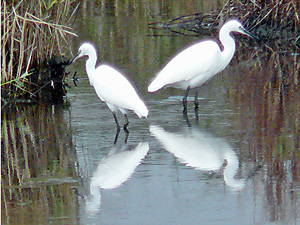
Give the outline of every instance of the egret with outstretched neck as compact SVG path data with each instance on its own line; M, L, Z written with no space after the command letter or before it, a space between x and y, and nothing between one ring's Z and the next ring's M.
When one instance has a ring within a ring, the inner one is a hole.
M97 55L95 49L92 44L88 43L83 43L80 47L77 54L71 62L73 63L76 59L84 56L88 56L86 63L86 70L91 86L93 86L98 96L102 101L106 103L109 109L111 110L117 125L117 136L120 130L120 126L116 114L117 111L119 111L123 114L125 118L125 122L123 128L128 133L127 127L129 123L127 115L127 111L130 110L137 114L139 118L148 116L148 110L145 104L140 98L137 93L135 89L127 79L118 71L112 67L108 65L102 64L96 68Z
M201 41L185 49L175 56L158 74L148 87L148 92L155 92L165 87L172 87L187 90L183 99L184 113L186 113L187 105L187 97L191 89L195 89L195 110L198 110L198 92L197 88L205 84L217 74L221 72L230 62L233 57L236 48L235 41L231 35L231 32L236 32L253 37L253 35L246 30L244 28L240 22L236 20L230 20L223 25L219 33L219 39L222 45L221 48L216 41L212 40Z

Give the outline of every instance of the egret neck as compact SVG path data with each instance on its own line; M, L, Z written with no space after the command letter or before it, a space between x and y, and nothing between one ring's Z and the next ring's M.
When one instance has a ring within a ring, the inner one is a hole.
M221 72L230 62L235 52L236 45L234 40L232 36L230 34L231 30L225 24L221 29L219 33L219 39L223 47L223 51L221 53L221 63L219 72Z
M95 49L92 49L91 47L88 57L89 57L87 61L86 62L86 66L87 74L89 78L90 82L90 85L93 86L93 79L94 73L96 69L96 65L97 57Z

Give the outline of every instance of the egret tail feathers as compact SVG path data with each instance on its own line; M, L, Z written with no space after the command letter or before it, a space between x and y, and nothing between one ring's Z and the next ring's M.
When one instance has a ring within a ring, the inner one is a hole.
M163 89L164 84L162 83L160 79L157 79L160 77L156 77L151 83L148 87L148 92L155 92L161 89L162 87Z
M143 117L147 118L148 114L148 110L146 106L142 100L141 100L138 107L133 111L138 115L139 118Z

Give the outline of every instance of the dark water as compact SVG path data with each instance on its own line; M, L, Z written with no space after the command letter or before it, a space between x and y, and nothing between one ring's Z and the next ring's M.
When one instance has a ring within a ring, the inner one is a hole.
M67 96L70 106L20 106L2 110L2 224L224 224L299 224L300 196L300 160L299 143L300 93L297 89L299 62L298 56L291 53L283 55L272 53L261 55L260 48L247 46L239 39L235 56L228 68L199 90L199 109L197 121L193 108L193 91L188 100L188 122L182 116L182 91L168 89L152 94L147 93L147 86L154 75L173 54L196 39L191 37L173 36L151 37L147 24L157 19L173 18L179 15L196 13L200 10L208 11L214 6L195 3L191 1L176 4L168 3L164 5L155 1L150 3L103 3L82 5L75 28L80 37L72 43L75 52L84 39L91 41L97 46L99 62L107 62L120 69L134 84L149 110L149 119L139 119L133 113L129 114L129 139L124 146L125 134L121 131L117 144L113 145L116 132L116 126L111 113L105 104L100 101L87 80L84 59L79 60L69 69L72 73L76 70L80 79L76 87L72 84ZM123 121L122 115L118 113L118 118Z

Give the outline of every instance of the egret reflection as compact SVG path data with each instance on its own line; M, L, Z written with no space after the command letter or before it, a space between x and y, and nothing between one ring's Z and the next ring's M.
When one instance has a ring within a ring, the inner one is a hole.
M243 189L245 181L235 179L234 177L238 169L239 164L238 157L229 145L222 139L214 137L208 133L192 127L184 130L184 132L180 133L167 132L162 128L155 125L150 125L150 131L154 137L158 139L162 144L166 150L173 154L179 159L179 161L197 170L210 171L216 171L221 169L225 163L225 167L223 171L224 180L227 185L235 190Z
M108 155L108 156L102 159L97 168L93 174L91 178L90 187L90 197L86 204L87 210L92 212L96 212L100 210L101 200L101 189L112 189L116 188L120 186L131 177L137 167L141 162L141 161L146 155L149 150L149 146L148 142L140 142L134 149L130 150L128 146L124 144L119 150L115 144Z

